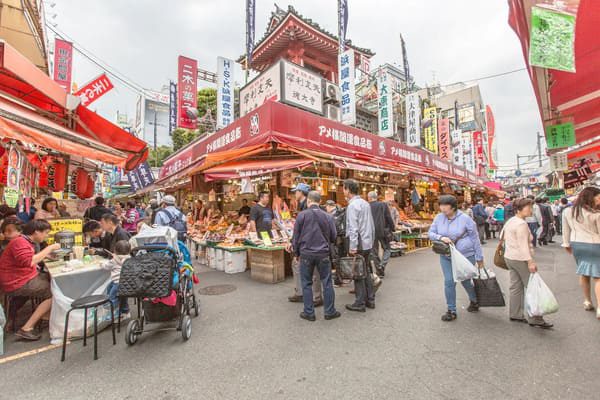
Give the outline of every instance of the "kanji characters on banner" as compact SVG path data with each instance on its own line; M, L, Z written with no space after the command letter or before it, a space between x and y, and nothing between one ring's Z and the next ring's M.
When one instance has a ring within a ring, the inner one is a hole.
M80 97L81 101L81 105L87 106L101 97L109 91L114 88L113 84L105 73L104 73L99 76L91 81L74 93L74 95Z
M441 118L438 123L438 139L439 155L442 159L447 160L452 160L452 153L450 133L450 126L448 118Z
M197 109L197 61L183 56L179 56L178 61L178 126L183 128L196 129L197 119L187 113L189 109Z
M223 128L233 122L234 116L234 95L233 60L222 57L217 57L217 129Z
M340 74L339 80L341 93L340 107L341 111L341 122L348 125L352 125L356 123L356 106L355 83L355 74L354 51L355 50L349 49L339 55L338 63Z
M73 47L72 43L58 38L55 39L54 58L54 69L53 80L69 93L71 92L72 69Z

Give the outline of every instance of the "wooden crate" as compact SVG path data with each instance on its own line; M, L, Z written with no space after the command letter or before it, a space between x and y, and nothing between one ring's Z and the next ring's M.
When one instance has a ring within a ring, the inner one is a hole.
M285 277L284 258L284 249L275 250L271 250L255 248L251 248L249 251L249 260L251 272L251 278L258 281L266 283L276 283L284 281Z

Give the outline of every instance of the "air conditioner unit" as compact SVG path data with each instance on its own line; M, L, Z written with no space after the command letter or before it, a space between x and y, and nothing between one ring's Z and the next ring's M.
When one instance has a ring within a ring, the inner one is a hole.
M339 87L335 84L331 82L327 81L326 80L325 86L324 99L325 103L339 103L341 97L341 93Z
M327 104L326 106L325 104L325 116L329 119L340 122L340 108L336 106L331 104Z

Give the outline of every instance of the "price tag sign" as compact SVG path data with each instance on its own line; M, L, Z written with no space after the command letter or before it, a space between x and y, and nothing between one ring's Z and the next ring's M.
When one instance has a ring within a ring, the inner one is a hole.
M271 239L268 232L264 231L262 232L260 232L260 234L264 244L267 246L271 246L273 245Z

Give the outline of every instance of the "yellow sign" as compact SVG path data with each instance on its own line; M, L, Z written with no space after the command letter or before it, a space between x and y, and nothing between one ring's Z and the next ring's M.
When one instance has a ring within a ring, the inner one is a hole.
M423 109L423 120L431 120L431 124L424 129L424 140L426 149L438 155L438 134L437 107L431 107Z
M281 215L282 220L287 220L291 219L291 215L289 211L283 211L282 210Z
M267 246L271 246L273 245L270 237L268 232L263 232L265 231L261 232L260 231L261 238L262 236L263 243Z
M59 232L65 230L71 231L75 233L75 245L83 245L83 221L80 219L75 219L70 218L66 219L54 219L48 220L51 226L51 230L47 240L48 244L54 244L54 235Z

